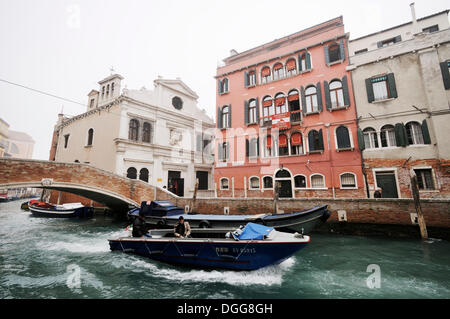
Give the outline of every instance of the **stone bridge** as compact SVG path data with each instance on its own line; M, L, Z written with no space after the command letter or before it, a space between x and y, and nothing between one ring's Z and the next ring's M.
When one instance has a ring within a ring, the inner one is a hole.
M96 168L88 164L76 163L65 163L49 161L0 158L0 189L9 188L39 188L62 191L82 196L102 204L112 209L124 210L132 206L140 206L141 201L148 200L155 200L157 192L166 193L166 191L139 180L132 180L104 170ZM171 197L176 198L176 196L171 194L165 194L167 199Z

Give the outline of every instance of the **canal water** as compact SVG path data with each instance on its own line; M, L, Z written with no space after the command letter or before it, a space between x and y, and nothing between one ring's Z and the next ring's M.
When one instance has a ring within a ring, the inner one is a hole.
M0 203L0 298L221 298L382 298L450 298L450 243L442 240L435 240L425 243L419 240L313 234L310 245L280 265L250 272L237 272L221 270L195 270L171 266L141 257L110 251L107 239L126 234L126 222L118 222L109 217L97 216L91 220L72 220L37 218L31 216L30 212L20 210L20 201Z

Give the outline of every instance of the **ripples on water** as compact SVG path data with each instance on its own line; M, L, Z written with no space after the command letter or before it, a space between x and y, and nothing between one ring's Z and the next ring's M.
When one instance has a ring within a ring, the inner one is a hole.
M100 216L88 221L56 219L32 218L29 212L20 211L20 202L0 203L0 298L450 298L450 244L444 240L426 243L416 240L373 238L313 234L310 246L281 264L250 272L238 272L222 270L193 270L168 265L137 256L110 251L107 239L126 235L125 224ZM378 264L381 269L381 289L371 289L367 288L366 279L371 274L366 271L369 264ZM71 273L69 268L78 267L80 275L80 287L68 287L67 282Z

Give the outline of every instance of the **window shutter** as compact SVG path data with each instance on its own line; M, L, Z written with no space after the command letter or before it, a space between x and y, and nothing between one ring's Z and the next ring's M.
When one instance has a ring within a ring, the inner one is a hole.
M350 106L350 99L348 83L348 77L346 76L345 75L342 79L343 92L344 98L344 105L346 106Z
M310 131L308 134L308 140L309 152L314 151L315 151L314 146L314 131Z
M246 125L250 124L249 123L249 103L248 101L244 101L244 120Z
M299 72L305 71L303 70L302 69L302 62L301 64L302 60L302 54L298 54L298 66Z
M248 139L244 140L246 141L245 148L246 146L246 157L248 158L250 154L249 140Z
M227 109L229 110L228 113L228 126L229 124L228 128L231 128L232 127L231 120L231 105L228 105L229 108Z
M324 150L323 132L323 131L321 128L319 131L319 148L320 150Z
M338 149L350 148L351 146L351 144L349 132L348 128L342 126L338 128L337 127L336 133L337 137Z
M217 118L217 127L220 129L224 128L222 126L222 111L221 107L218 107Z
M218 145L218 160L221 161L225 158L222 157L224 156L223 151L223 145L224 144L220 143Z
M358 142L359 148L362 152L363 151L365 150L365 146L364 135L361 129L359 128L358 127L357 132Z
M381 41L377 42L377 46L378 48L382 48L383 47L383 43L384 42Z
M397 43L402 41L401 35L400 35L396 37L395 38L394 42Z
M311 54L308 52L305 53L306 57L306 66L307 70L311 70Z
M373 85L370 78L368 79L366 79L366 89L368 98L368 102L370 103L374 102L375 98L374 97Z
M257 96L256 101L256 121L259 122L259 99Z
M316 86L317 93L318 107L319 112L322 112L323 108L322 97L321 88L321 84L319 81Z
M395 78L393 73L391 73L387 75L388 82L389 96L391 98L397 98L398 96L396 87Z
M329 50L328 46L324 46L325 61L327 65L330 63Z
M306 114L307 113L306 98L305 93L305 89L302 85L300 89L301 93L301 97L302 109L303 114Z
M429 132L427 121L426 118L422 123L421 129L422 127L422 132L423 136L424 144L426 144L430 145L431 143L431 138Z
M221 94L223 93L222 82L221 80L218 80L218 93Z
M408 144L406 129L404 125L400 123L397 123L395 126L395 135L397 146L406 147Z
M346 56L345 51L345 44L344 40L341 40L340 43L340 56L341 60L345 60Z
M260 145L259 136L256 140L256 148L257 154L255 155L259 157L260 155Z
M229 143L227 143L225 144L226 154L226 158L225 158L228 162L229 158L230 152L229 146Z
M246 72L244 74L244 79L245 87L247 88L249 85L249 74L250 73Z
M440 62L441 71L443 79L445 89L448 90L450 89L450 76L448 64L450 62L442 62L441 64Z
M330 93L329 87L329 83L326 81L324 81L324 89L326 105L327 110L331 110L332 107Z

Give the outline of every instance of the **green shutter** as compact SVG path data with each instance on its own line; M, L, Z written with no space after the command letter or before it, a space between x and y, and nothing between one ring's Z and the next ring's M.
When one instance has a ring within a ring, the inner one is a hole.
M450 77L449 66L449 62L448 61L440 63L441 71L443 79L445 89L448 90L450 89Z
M314 133L315 131L313 130L308 133L308 138L309 152L316 151L314 147Z
M430 145L431 143L431 139L428 127L427 120L425 119L422 123L422 131L424 142L424 144L426 144Z
M387 75L388 83L389 94L389 98L397 98L398 96L396 86L395 77L393 73L391 73Z
M222 126L222 111L221 107L218 107L217 118L217 127L220 129L224 128Z
M301 72L305 70L302 70L302 65L301 60L302 62L302 54L298 54L298 61L299 71Z
M245 148L246 146L246 157L248 158L250 153L249 146L249 141L248 139L244 140L246 141Z
M344 40L341 40L340 43L340 56L341 60L345 60L346 56L345 51L345 44Z
M221 161L224 159L223 156L223 143L219 143L218 146L218 160Z
M228 162L230 155L230 150L229 143L227 143L225 144L226 148L225 146L226 150L226 158L225 158Z
M259 124L259 99L257 96L256 101L256 120Z
M323 151L324 151L324 146L323 135L323 131L321 128L319 131L319 149Z
M321 83L319 81L316 86L317 92L318 108L319 112L322 112L323 110L322 93L321 87Z
M221 80L218 80L218 93L221 94L223 93L222 82Z
M246 89L249 85L249 74L250 73L246 72L244 74L244 82Z
M344 76L342 79L343 92L344 98L344 102L345 106L350 106L350 97L349 93L348 78L347 76Z
M260 143L259 136L256 141L257 145L257 155L259 158L260 154Z
M324 81L324 90L326 105L327 110L331 110L332 109L331 96L330 97L329 83L326 81Z
M301 95L302 111L304 115L307 113L306 101L305 90L305 89L302 85L300 89Z
M397 146L404 147L406 147L408 144L407 134L406 133L406 129L404 125L400 123L397 123L395 126L395 135Z
M369 78L370 79L366 79L366 89L368 98L368 102L370 103L374 102L375 98L374 97L373 85L371 79Z
M248 125L249 123L249 103L248 101L244 101L244 119L245 125Z
M229 106L228 119L228 126L229 124L228 128L231 128L232 127L231 120L231 105L227 105Z
M324 46L325 61L327 65L330 63L329 50L328 46Z
M305 53L306 57L306 68L307 70L311 70L311 54L308 52Z
M359 128L358 127L357 132L358 142L359 148L362 152L363 151L365 150L365 146L364 135L361 129Z

